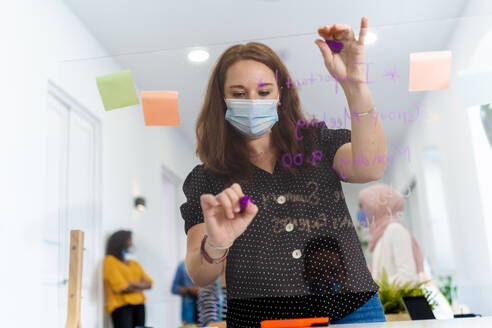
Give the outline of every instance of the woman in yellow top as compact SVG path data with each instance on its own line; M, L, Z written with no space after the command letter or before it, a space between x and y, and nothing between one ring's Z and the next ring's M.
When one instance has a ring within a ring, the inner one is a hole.
M114 233L109 239L107 244L106 255L104 262L104 272L103 276L106 296L107 308L112 318L114 328L132 328L145 325L145 307L144 305L145 297L142 290L150 289L153 283L152 279L144 272L142 268L136 261L126 258L128 253L133 253L134 249L131 236L131 231L127 231L122 230Z

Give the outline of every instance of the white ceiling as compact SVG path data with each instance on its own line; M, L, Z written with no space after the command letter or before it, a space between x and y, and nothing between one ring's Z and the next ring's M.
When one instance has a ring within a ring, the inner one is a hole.
M373 83L371 89L378 111L415 111L415 103L419 103L424 93L408 93L408 53L431 50L444 50L458 20L465 10L467 3L490 0L399 0L304 0L256 0L242 1L220 0L196 1L128 0L66 0L67 4L108 51L122 66L131 70L136 83L143 90L178 90L183 136L195 143L194 126L212 66L219 55L230 45L247 41L257 41L264 42L281 55L294 78L308 78L311 72L327 74L320 52L314 42L318 26L336 23L348 23L357 34L362 15L369 17L369 26L380 38L376 43L367 46L366 60L373 63L369 69L369 78ZM324 112L327 117L343 117L343 110L346 103L342 92L335 94L334 83L317 83L299 89L301 100L305 110L316 115L322 120ZM388 140L398 141L405 132L406 126L402 122L386 120L383 124ZM190 63L187 59L187 52L196 47L207 49L210 53L210 59L204 63ZM389 70L397 71L399 77L396 83L383 75ZM101 60L97 58L75 58L75 60ZM488 13L472 13L467 15L483 15Z

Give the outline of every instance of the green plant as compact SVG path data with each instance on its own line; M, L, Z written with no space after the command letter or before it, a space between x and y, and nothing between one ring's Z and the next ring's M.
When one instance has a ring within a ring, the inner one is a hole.
M424 296L427 300L433 310L437 304L431 292L422 288L422 286L427 282L414 283L416 282L408 282L403 284L396 280L389 282L388 275L384 268L380 280L375 282L379 285L379 294L385 314L390 314L405 313L406 311L402 301L402 296Z
M457 287L454 283L451 276L447 275L448 276L443 276L438 278L439 289L444 296L448 301L451 306L453 303L453 299L455 299L457 295Z

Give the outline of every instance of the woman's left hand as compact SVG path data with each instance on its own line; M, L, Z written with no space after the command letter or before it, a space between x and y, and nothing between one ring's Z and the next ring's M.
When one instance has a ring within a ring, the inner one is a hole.
M319 47L324 58L325 65L332 76L336 78L342 86L353 81L360 83L364 83L366 79L364 56L364 40L367 33L368 19L362 16L360 31L358 40L356 40L353 30L348 25L344 24L327 25L318 29L319 35L327 40L335 40L343 43L342 50L338 53L332 52L325 40L318 39L314 41Z

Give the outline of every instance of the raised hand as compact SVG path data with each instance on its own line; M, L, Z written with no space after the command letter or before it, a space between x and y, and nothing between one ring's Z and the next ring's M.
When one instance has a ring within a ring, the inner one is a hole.
M239 184L235 183L215 196L211 194L205 194L201 195L200 200L201 205L204 216L205 226L208 237L206 242L213 248L217 250L221 249L225 249L231 246L237 237L239 237L246 229L258 212L258 207L252 203L248 203L243 213L239 213L240 211L239 199L244 195Z
M319 35L325 40L318 39L314 42L318 45L323 56L325 65L332 76L336 78L342 86L349 83L364 83L366 79L366 74L364 60L364 42L368 27L368 19L362 16L360 31L358 40L356 40L353 30L347 24L341 24L327 25L318 29ZM343 49L338 53L333 53L325 41L326 40L336 40L343 43Z

